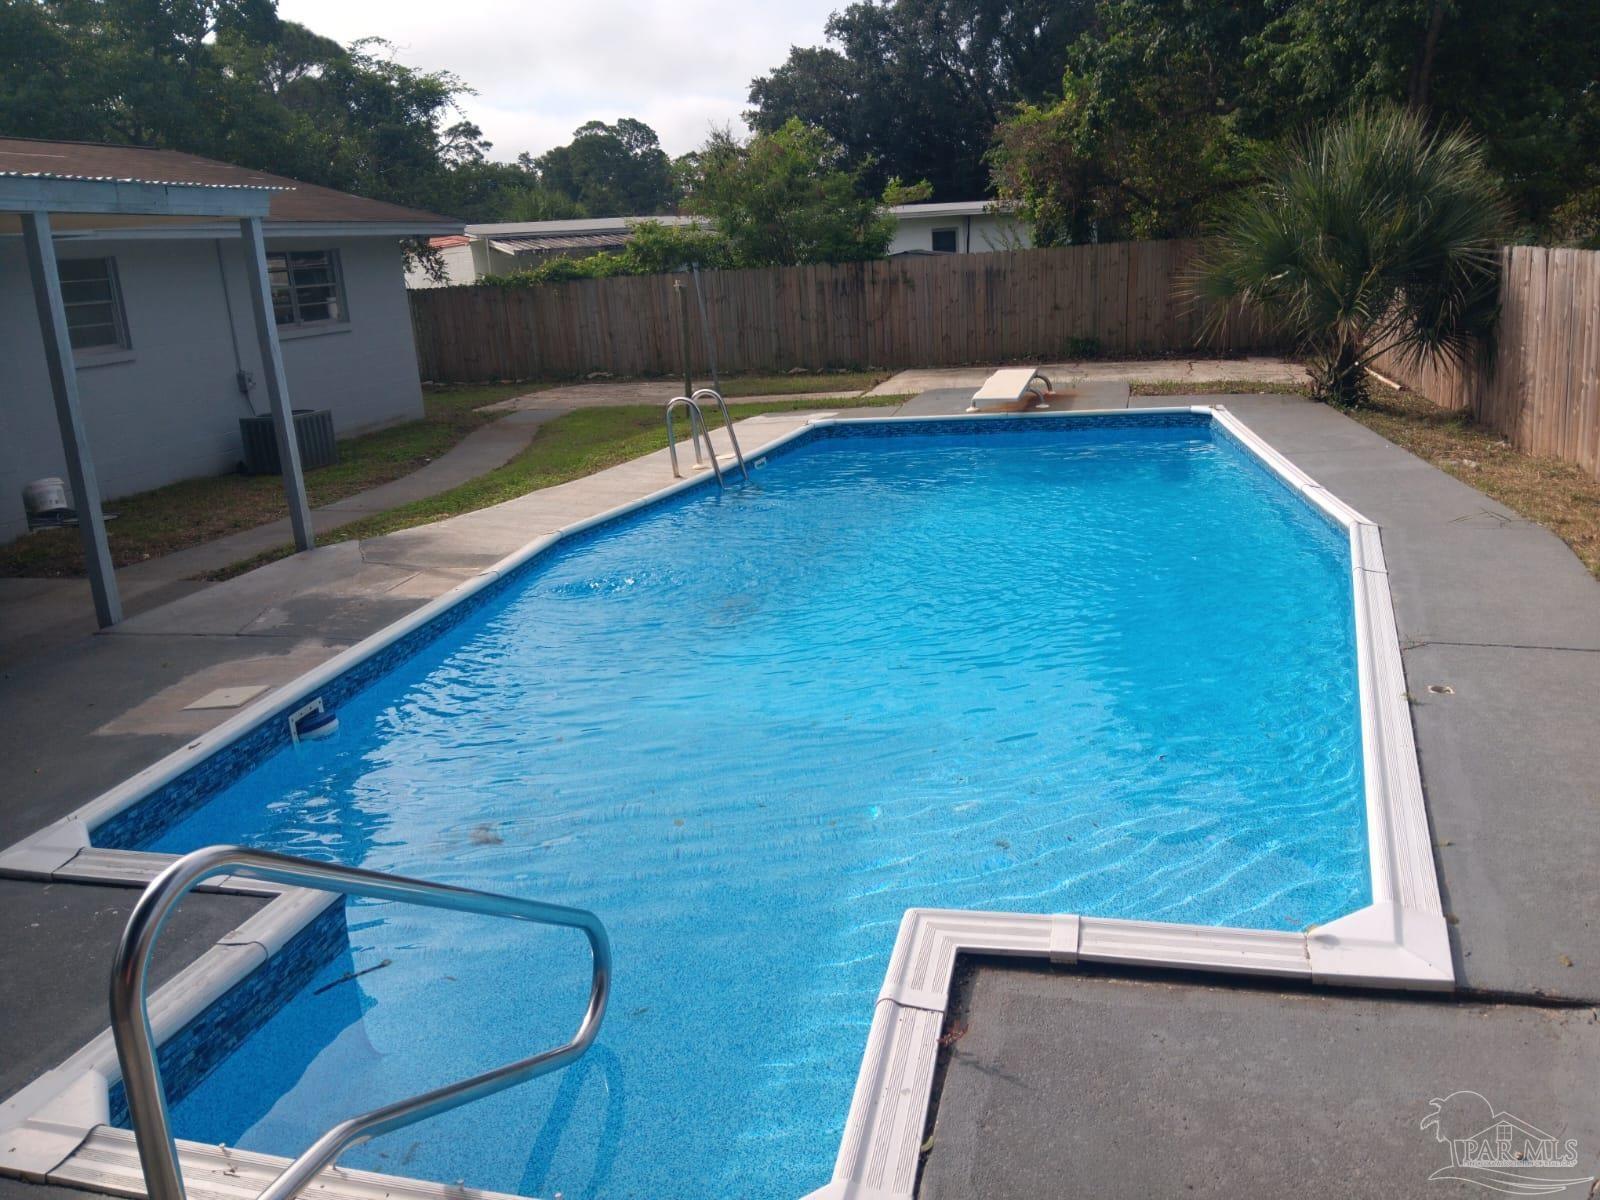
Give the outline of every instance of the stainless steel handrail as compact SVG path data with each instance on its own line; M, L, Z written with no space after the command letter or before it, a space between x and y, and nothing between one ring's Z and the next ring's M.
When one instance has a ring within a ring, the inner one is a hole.
M184 1200L185 1191L167 1109L146 998L148 970L153 948L171 911L184 894L207 878L227 874L339 893L579 929L589 940L593 964L589 1004L575 1037L565 1045L345 1120L323 1135L260 1194L258 1200L290 1200L346 1148L566 1066L581 1056L595 1039L607 1005L611 970L609 938L598 916L583 910L233 846L213 846L182 856L155 878L135 905L115 958L110 987L112 1029L147 1191L152 1200Z
M704 461L701 456L701 439L704 439L706 456L720 486L726 486L704 419L703 412L697 402L689 397L679 396L669 401L666 407L666 425L669 454L674 477L682 478L677 455L673 414L680 407L687 408L689 415L691 440L697 466Z
M745 481L748 482L749 477L744 458L741 451L725 399L718 390L711 388L703 388L695 391L689 399L698 406L701 396L712 396L719 406L735 457ZM708 451L710 447L709 434L707 437Z

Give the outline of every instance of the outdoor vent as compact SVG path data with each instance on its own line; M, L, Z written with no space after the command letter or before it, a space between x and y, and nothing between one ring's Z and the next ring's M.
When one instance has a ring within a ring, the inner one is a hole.
M293 415L301 464L303 471L336 463L337 455L331 410L295 409ZM271 415L240 419L244 467L248 474L281 474L282 470Z

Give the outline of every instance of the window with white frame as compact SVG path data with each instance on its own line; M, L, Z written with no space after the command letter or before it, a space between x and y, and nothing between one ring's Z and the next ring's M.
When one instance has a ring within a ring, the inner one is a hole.
M128 349L130 345L114 259L110 258L58 259L58 275L71 345L74 351L95 352Z
M265 254L276 322L280 326L305 326L344 322L347 318L338 253L335 249L309 251L270 251Z
M958 230L954 228L934 229L931 234L931 248L934 252L943 253L958 253Z

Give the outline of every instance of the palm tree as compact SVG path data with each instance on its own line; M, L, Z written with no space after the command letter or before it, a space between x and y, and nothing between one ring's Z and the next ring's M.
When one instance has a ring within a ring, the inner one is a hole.
M1393 351L1409 362L1441 359L1458 362L1487 349L1498 302L1499 247L1509 226L1509 208L1475 138L1464 132L1434 132L1417 113L1396 107L1364 108L1285 147L1268 161L1261 184L1227 205L1186 284L1190 296L1211 305L1214 330L1229 303L1241 302L1293 335L1308 361L1317 398L1353 405L1365 398L1366 367L1380 352Z

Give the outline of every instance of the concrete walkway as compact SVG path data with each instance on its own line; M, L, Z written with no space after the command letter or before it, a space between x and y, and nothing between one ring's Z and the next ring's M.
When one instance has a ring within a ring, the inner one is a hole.
M1556 538L1329 409L1287 396L1211 397L1383 528L1426 791L1460 981L1496 1000L1394 1000L1337 995L1308 1004L1294 991L1192 980L1160 985L1225 998L1191 1002L1148 981L1110 986L1073 973L1007 974L983 966L971 980L969 1071L954 1059L943 1093L926 1183L938 1197L1115 1193L1108 1171L1083 1159L1115 1145L1134 1194L1167 1195L1172 1155L1184 1152L1210 1163L1218 1195L1284 1195L1278 1159L1316 1152L1333 1172L1368 1161L1376 1137L1389 1137L1434 1088L1474 1088L1534 1125L1589 1138L1595 1105L1567 1099L1567 1070L1598 1074L1589 1010L1540 1007L1548 996L1579 1004L1600 1001L1600 804L1595 804L1593 744L1600 703L1600 586ZM290 558L135 617L111 633L78 640L0 676L0 760L8 764L0 843L31 832L231 714L183 706L222 683L282 683L542 533L657 488L670 479L664 450L602 473L442 523ZM125 894L103 888L0 884L7 971L0 973L0 1027L28 1032L8 1046L1 1090L62 1060L102 1018L104 965ZM173 941L175 962L236 919L238 900L200 895L189 900L192 943ZM1111 1035L1150 1036L1150 1009L1215 1013L1138 1059ZM796 426L805 413L753 417L738 426L747 453ZM1415 1158L1376 1156L1393 1173L1389 1194L1454 1194L1409 1175ZM1072 1076L1077 1031L1108 1042L1099 1071ZM1314 1143L1247 1139L1247 1102L1267 1128L1312 1130ZM1012 1128L1038 1135L1007 1140L1011 1153L990 1155L960 1125L989 1137ZM1389 1098L1371 1121L1350 1116L1358 1085ZM1242 1063L1261 1061L1260 1088L1246 1092ZM1323 1192L1345 1194L1338 1174L1320 1174ZM1078 1104L1068 1094L1070 1077L1083 1080ZM1113 1015L1090 1018L1091 1003Z
M1236 381L1267 385L1301 385L1308 379L1303 366L1278 358L1248 357L1233 359L1168 359L1042 363L1037 367L1059 387L1071 383L1144 383L1197 384ZM978 388L997 367L993 365L950 368L921 368L901 371L870 390L869 395L919 394L935 389Z

